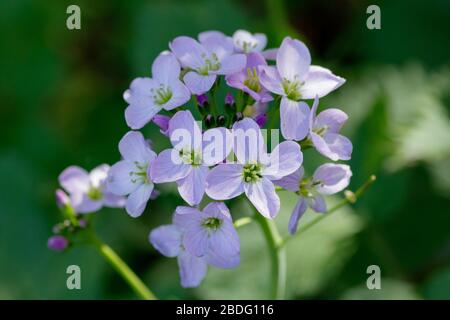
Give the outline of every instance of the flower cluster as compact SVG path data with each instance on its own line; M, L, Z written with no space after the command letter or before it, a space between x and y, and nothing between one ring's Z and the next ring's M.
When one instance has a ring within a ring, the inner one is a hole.
M280 199L276 191L283 189L296 193L300 198L293 211L288 228L291 234L295 233L300 218L308 207L317 212L327 212L324 196L343 191L348 185L352 174L349 166L332 162L321 165L310 178L303 168L303 153L306 148L314 148L322 155L332 161L349 160L352 152L352 145L349 139L339 133L348 117L343 111L333 108L327 109L316 115L320 98L341 86L346 81L323 67L312 65L309 50L301 41L286 37L278 48L265 50L267 39L265 35L239 30L231 37L217 31L202 32L197 39L185 36L176 37L169 44L169 51L162 52L153 62L150 77L135 78L123 96L128 105L125 111L125 121L131 129L119 142L119 149L122 159L110 167L103 165L88 173L79 167L69 167L60 175L60 185L71 195L65 202L70 202L77 214L93 212L104 206L124 207L131 217L141 216L155 192L154 184L175 182L180 196L189 206L177 207L170 225L164 225L150 232L149 242L166 257L177 257L182 287L194 287L199 285L206 274L208 265L220 268L235 268L240 262L240 243L229 210L223 201L244 195L260 214L268 219L274 219L280 211ZM158 126L163 137L167 137L172 147L156 153L139 130L151 122ZM48 245L58 251L68 244L58 234ZM217 97L222 87L228 87L223 104L218 104ZM271 151L267 150L268 132L271 138ZM208 198L217 201L204 205ZM313 101L311 108L305 100ZM282 137L277 136L280 128Z

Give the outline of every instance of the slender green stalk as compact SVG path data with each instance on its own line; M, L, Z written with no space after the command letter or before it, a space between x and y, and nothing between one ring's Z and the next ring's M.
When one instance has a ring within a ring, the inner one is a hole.
M312 220L300 227L296 234L292 236L284 238L280 243L280 247L284 247L288 241L292 240L299 235L303 233L327 217L329 217L332 213L337 211L341 208L350 203L355 203L357 200L368 188L376 179L375 175L371 175L367 181L359 188L358 188L356 192L347 191L345 195L346 195L345 199L341 200L341 201L331 208L325 213Z
M154 300L158 299L155 296L135 273L131 269L120 257L113 249L102 241L91 231L91 242L96 248L99 252L106 260L116 270L135 292L141 299L146 300Z
M250 217L245 217L241 218L235 221L234 224L235 228L239 228L248 224L252 222L252 218Z
M269 249L271 264L271 298L280 300L285 298L286 274L286 253L283 247L281 246L282 238L279 233L274 221L266 218L256 212L254 217L261 227Z

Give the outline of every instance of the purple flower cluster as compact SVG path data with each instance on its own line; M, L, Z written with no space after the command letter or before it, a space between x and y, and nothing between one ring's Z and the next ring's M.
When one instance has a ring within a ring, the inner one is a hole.
M157 124L162 136L168 138L172 147L156 153L140 131L130 131L119 141L119 149L122 159L111 167L103 165L89 173L78 167L69 167L60 175L60 184L69 194L67 200L59 194L60 202L70 203L78 214L97 211L103 206L124 207L130 216L137 217L143 213L149 200L155 196L154 184L175 182L181 197L190 207L180 206L176 208L171 224L154 229L149 236L150 243L166 257L177 257L182 287L197 287L206 275L208 265L220 268L235 268L240 262L240 242L227 206L222 202L209 202L202 210L198 209L208 198L218 201L230 200L243 194L260 214L269 220L275 218L280 210L280 199L276 191L281 188L295 193L300 197L293 211L288 228L290 233L295 233L300 218L308 207L317 212L326 212L326 203L323 196L340 192L348 186L352 173L348 165L329 163L322 165L308 178L302 168L305 147L313 147L322 155L333 161L350 159L352 151L351 141L339 133L348 117L343 111L333 108L325 110L316 115L319 99L341 86L346 81L323 67L312 65L309 51L303 42L286 37L279 48L266 49L267 39L264 34L252 34L244 30L239 30L231 37L217 31L209 31L199 34L197 39L184 36L177 37L169 43L169 51L162 52L152 63L151 77L135 78L123 96L128 105L125 111L125 121L132 130L140 129L150 122ZM222 105L217 104L217 96L221 83L229 88ZM67 246L60 238L54 238L48 245L60 251ZM270 130L272 151L267 150L267 129ZM279 128L284 141L277 143ZM314 100L311 109L306 100ZM195 105L186 105L191 100Z

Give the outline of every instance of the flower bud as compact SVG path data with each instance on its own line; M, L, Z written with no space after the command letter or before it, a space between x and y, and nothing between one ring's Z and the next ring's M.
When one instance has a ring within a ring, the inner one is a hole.
M241 112L237 112L234 116L233 118L233 122L239 121L243 119L243 114Z
M49 238L47 244L48 248L55 251L61 251L65 250L68 246L69 242L68 241L64 236L57 235Z
M255 119L254 119L256 123L257 123L260 128L264 127L265 123L266 125L267 119L267 114L263 113L265 114L261 114L255 117Z
M223 115L219 115L217 118L216 122L218 127L223 127L226 123L226 117Z
M206 127L206 128L210 128L215 126L215 119L213 115L209 114L204 117L204 123Z
M167 135L168 133L169 122L170 118L169 116L161 115L155 115L152 120L155 124L159 127L162 134Z
M225 97L225 105L227 105L231 106L235 104L235 101L233 95L231 93L227 93Z
M197 102L199 106L204 107L206 102L207 103L208 103L208 99L207 95L203 94L199 95L197 95L196 98Z
M68 195L62 190L61 189L57 189L55 192L56 203L59 209L63 209L65 207L70 204L70 199Z
M86 228L88 224L88 221L84 219L80 219L78 222L80 228Z

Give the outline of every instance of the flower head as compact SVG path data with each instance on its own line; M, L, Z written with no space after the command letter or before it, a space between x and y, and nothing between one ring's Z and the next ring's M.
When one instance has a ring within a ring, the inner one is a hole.
M52 250L57 251L61 251L65 250L68 246L69 245L69 241L63 236L59 235L56 235L49 238L47 243L47 247Z
M348 118L346 113L338 109L332 108L324 110L316 116L316 113L318 105L318 99L316 98L310 113L309 126L309 135L312 142L318 152L334 161L341 160L350 160L353 147L351 141L346 137L338 133L343 125L344 125Z
M129 105L125 112L125 116L128 126L134 129L140 129L146 124L162 109L171 110L184 104L190 99L190 92L183 83L179 80L180 70L180 65L174 55L168 52L163 52L154 61L152 67L152 74L153 78L137 78L131 83L130 87L124 94L124 98Z
M299 168L302 163L303 158L300 147L297 143L290 141L283 142L276 146L269 156L266 152L266 148L262 134L258 125L255 121L249 118L246 118L234 124L233 129L234 144L233 149L239 163L228 163L220 164L211 170L206 179L206 192L211 199L220 200L224 200L233 198L245 193L248 198L259 212L264 216L271 219L276 216L280 208L280 199L276 193L272 180L278 180L285 176L290 174Z
M124 198L113 194L106 188L106 183L108 172L110 169L109 165L104 164L95 168L89 173L82 168L75 166L71 166L65 169L59 176L59 183L70 196L70 202L74 209L78 213L89 213L97 211L103 206L112 207L124 207Z
M265 34L259 33L252 34L245 30L237 30L233 35L233 41L235 48L237 52L247 53L256 52L260 52L266 47L267 43L267 38Z
M141 215L144 210L153 190L154 186L148 175L148 171L156 155L151 149L141 133L134 131L130 131L119 141L119 150L123 159L112 166L108 176L108 189L116 195L127 196L125 208L128 214L133 217L137 217Z
M190 37L182 36L174 39L170 44L171 50L181 63L182 67L190 70L183 76L183 81L193 94L199 95L210 90L216 79L217 75L226 75L238 72L244 68L246 63L246 57L242 54L234 54L232 42L224 40L216 36L206 36L201 43Z
M245 92L251 96L255 101L263 103L273 100L272 96L269 93L265 88L261 86L259 78L259 66L267 66L267 63L264 58L260 53L255 52L247 55L247 63L245 69L237 73L230 75L226 76L226 80L228 85L235 88L239 89Z
M268 66L260 66L261 73L260 78L261 84L268 90L282 97L280 108L281 130L284 137L289 140L302 140L308 133L309 108L306 103L299 101L302 99L312 99L317 96L323 97L343 84L346 80L332 74L330 70L317 66L311 66L311 57L308 48L300 41L287 37L283 41L277 53L276 62L276 67Z
M155 160L151 167L150 172L152 180L156 183L177 182L179 192L182 197L188 204L193 205L199 204L204 195L205 181L208 171L208 167L223 161L228 155L231 150L231 134L226 128L215 128L207 130L203 133L193 117L190 111L178 111L171 119L169 123L169 135L173 148L162 151Z
M168 257L178 257L178 261L180 272L181 283L183 287L194 287L198 286L206 274L208 264L214 266L221 268L234 268L240 263L240 246L238 234L234 228L228 209L223 203L210 203L201 211L195 208L187 207L177 207L176 211L173 218L173 224L159 227L151 232L149 236L149 240L156 249L164 255Z
M311 178L304 178L304 170L302 167L293 173L279 180L273 182L289 191L295 192L299 195L299 199L292 213L289 223L289 231L292 235L296 232L299 220L306 210L308 206L316 212L325 213L327 209L325 201L322 195L330 195L340 192L348 186L352 173L348 165L327 163L318 167Z

